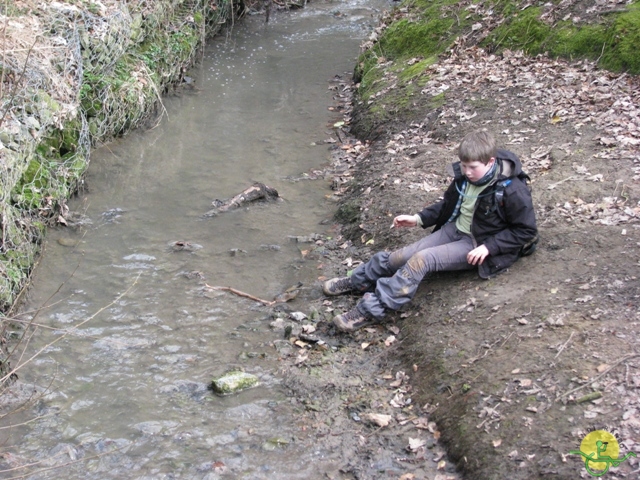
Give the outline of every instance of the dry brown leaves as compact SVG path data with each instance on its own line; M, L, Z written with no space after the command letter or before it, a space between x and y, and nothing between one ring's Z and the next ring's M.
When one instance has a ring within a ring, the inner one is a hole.
M455 50L451 55L426 70L432 76L423 89L422 94L435 96L455 86L463 86L470 95L474 94L483 99L494 99L497 104L497 114L512 108L512 95L525 99L529 109L523 119L535 122L545 118L552 123L571 121L578 126L591 123L604 132L599 142L607 148L599 154L599 158L623 158L636 159L640 151L640 79L624 74L615 74L597 69L593 63L586 61L576 65L542 56L530 57L521 52L505 51L502 56L492 55L477 47ZM472 109L462 112L446 108L440 118L456 118L460 123L474 117ZM512 144L523 143L527 138L526 131L512 132Z
M455 49L450 56L428 68L426 73L431 77L422 90L423 95L435 96L450 90L472 101L447 104L441 111L439 121L453 126L469 121L478 115L473 102L491 101L495 106L495 118L513 118L507 128L499 132L510 138L506 146L519 145L526 169L532 173L547 171L552 165L552 145L531 145L531 153L522 152L523 146L531 143L530 136L545 122L552 124L568 122L575 129L576 141L556 147L570 154L580 139L580 129L587 126L601 132L597 137L594 158L626 160L631 161L632 181L640 180L640 78L623 74L615 74L597 69L591 61L572 64L543 56L529 57L521 52L506 51L502 56L491 55L478 47ZM585 217L596 222L611 225L633 222L640 220L640 209L638 205L628 205L621 183L617 191L595 202L586 202L578 198L570 199L562 206L568 215ZM566 181L582 180L596 182L603 182L603 175L580 164L573 164L575 175L547 187L551 190Z

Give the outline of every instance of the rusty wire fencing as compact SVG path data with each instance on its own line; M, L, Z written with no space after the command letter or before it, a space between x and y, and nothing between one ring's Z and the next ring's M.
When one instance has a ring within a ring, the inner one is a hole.
M14 311L29 282L47 226L71 224L78 216L68 210L67 200L80 187L89 162L91 147L161 117L163 109L161 97L168 89L180 83L187 68L194 63L206 37L220 29L230 18L243 12L244 5L232 0L107 0L97 3L87 0L40 2L33 0L0 0L0 391L9 384L21 367L25 341L34 330L18 321Z
M205 38L216 31L243 6L228 0L144 0L89 2L36 2L32 0L0 0L0 312L8 313L27 284L47 225L67 222L69 214L66 201L81 185L89 160L91 146L126 132L163 113L161 96L169 86L180 82L186 70L194 61Z

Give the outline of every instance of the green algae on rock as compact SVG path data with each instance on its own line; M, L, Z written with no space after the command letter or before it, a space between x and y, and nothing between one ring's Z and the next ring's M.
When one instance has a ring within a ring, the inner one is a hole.
M227 395L237 393L241 391L258 385L259 383L258 378L254 375L241 371L234 371L225 374L213 379L211 385L213 391L218 394L223 395Z

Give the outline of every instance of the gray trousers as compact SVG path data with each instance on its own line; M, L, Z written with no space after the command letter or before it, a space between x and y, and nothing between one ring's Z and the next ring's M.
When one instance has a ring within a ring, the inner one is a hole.
M421 281L432 272L464 270L477 268L467 262L467 253L475 248L471 236L458 231L454 222L445 225L439 230L408 246L392 252L378 252L367 262L358 266L352 274L351 281L356 290L367 292L357 306L358 310L365 315L378 319L383 318L386 310L397 310L411 301Z

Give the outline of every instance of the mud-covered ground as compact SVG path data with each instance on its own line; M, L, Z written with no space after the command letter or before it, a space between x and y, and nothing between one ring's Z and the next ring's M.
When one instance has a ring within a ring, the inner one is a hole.
M470 478L475 479L590 478L579 455L570 455L592 429L613 432L620 446L619 459L629 452L640 452L638 311L639 293L640 142L639 81L635 77L598 71L589 63L574 64L510 53L494 57L474 48L455 51L425 72L431 77L414 103L413 118L397 118L394 124L385 126L373 142L360 142L346 134L354 116L349 105L349 81L336 80L334 110L343 114L327 132L326 143L335 142L330 172L311 172L332 179L333 198L340 204L332 235L301 252L308 261L318 262L318 289L322 279L344 275L379 249L393 249L429 233L420 229L389 229L393 216L415 212L439 197L450 180L445 172L460 139L470 130L487 127L502 145L519 155L530 177L541 238L537 252L494 279L483 281L473 272L442 274L426 279L408 310L389 315L388 322L351 334L338 333L330 323L331 316L356 304L358 296L306 298L308 310L320 312L315 336L327 344L292 343L287 370L288 384L299 401L307 435L321 445L344 449L344 461L333 478ZM607 472L606 478L638 478L640 462L633 457ZM430 97L446 91L444 104L436 110L427 109Z

